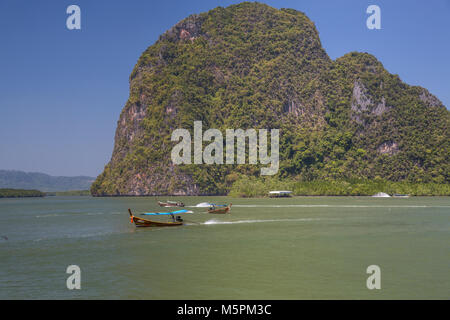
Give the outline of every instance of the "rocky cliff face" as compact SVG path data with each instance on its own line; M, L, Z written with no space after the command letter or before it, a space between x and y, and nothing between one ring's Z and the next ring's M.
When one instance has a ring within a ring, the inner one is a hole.
M178 23L164 34L142 54L130 77L130 96L120 116L116 132L114 151L110 162L92 186L92 195L155 195L166 194L189 195L226 193L236 174L253 175L256 168L247 165L231 166L174 166L169 158L174 143L170 141L171 132L178 127L192 130L194 120L202 120L204 128L280 128L281 177L295 176L306 179L365 177L369 178L380 177L393 180L448 181L448 134L449 113L439 100L423 88L408 86L395 75L389 74L375 57L364 53L350 53L332 62L322 47L315 26L303 13L290 9L278 10L259 3L243 3L225 8L220 7L203 14L193 15Z

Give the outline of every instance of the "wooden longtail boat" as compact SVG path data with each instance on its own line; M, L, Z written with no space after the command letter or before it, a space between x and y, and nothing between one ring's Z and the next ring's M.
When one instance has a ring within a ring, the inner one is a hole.
M183 207L185 206L184 203L180 202L176 202L172 201L162 202L158 201L159 206L164 207Z
M128 209L131 220L131 223L134 223L136 227L158 227L175 226L179 226L184 224L181 218L179 221L179 217L176 218L171 214L173 221L163 222L149 220L137 217L134 216L130 209Z
M213 206L209 208L207 212L209 213L216 214L225 214L230 212L232 204L230 203L228 206L224 207L217 207Z

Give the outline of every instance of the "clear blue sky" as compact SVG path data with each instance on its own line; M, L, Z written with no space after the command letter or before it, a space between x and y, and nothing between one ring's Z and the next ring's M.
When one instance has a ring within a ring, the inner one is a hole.
M43 172L55 175L98 175L109 160L112 152L115 129L120 112L128 97L128 77L141 53L158 39L159 35L190 14L203 12L218 6L227 6L241 1L192 0L188 1L110 0L70 0L39 1L1 0L0 6L0 168ZM317 0L261 1L277 8L287 7L303 11L316 24L323 45L332 60L350 51L360 51L372 53L382 62L387 70L398 75L407 83L426 87L448 107L450 106L450 23L450 0L413 1ZM81 7L82 29L70 31L66 27L66 8L73 3ZM366 9L371 3L381 7L381 30L366 29Z

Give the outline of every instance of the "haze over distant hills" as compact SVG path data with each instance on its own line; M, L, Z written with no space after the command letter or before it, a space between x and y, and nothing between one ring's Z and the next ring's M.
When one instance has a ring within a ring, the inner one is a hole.
M11 170L0 170L0 188L29 189L36 189L42 191L58 191L81 190L88 190L95 178L86 176L67 177L63 176L51 176L47 174L34 172L27 172Z

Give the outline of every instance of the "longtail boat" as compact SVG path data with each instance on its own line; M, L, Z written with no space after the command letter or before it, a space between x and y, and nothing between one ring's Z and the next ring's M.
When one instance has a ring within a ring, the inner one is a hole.
M183 207L185 206L184 203L181 202L169 201L164 202L158 201L159 206L164 207Z
M172 221L165 222L155 221L150 220L141 218L134 216L130 209L128 209L129 214L131 219L131 223L134 223L136 227L158 227L175 226L179 226L184 224L183 219L179 216L174 217L174 214L185 213L189 213L192 211L185 210L181 210L172 212L164 213L145 213L141 215L170 215L172 219Z
M207 212L209 213L216 214L225 214L230 212L232 204L230 203L228 206L222 207L211 206L208 210Z

